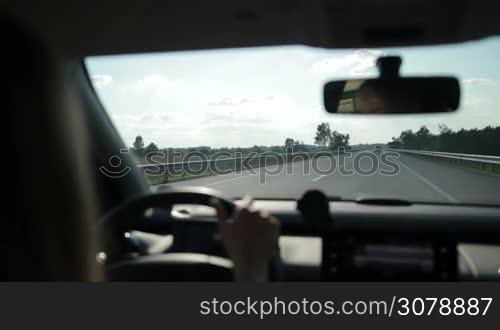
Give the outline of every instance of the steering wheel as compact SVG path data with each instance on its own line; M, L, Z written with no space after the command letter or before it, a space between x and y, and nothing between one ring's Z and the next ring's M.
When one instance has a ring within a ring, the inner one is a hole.
M214 199L220 202L222 206L226 208L228 214L232 215L236 207L234 203L221 195L218 191L204 187L169 187L160 192L156 193L137 196L133 198L116 208L107 213L99 224L107 227L115 232L123 233L128 230L141 226L141 220L143 220L146 210L150 209L161 208L170 210L174 205L183 204L188 204L212 206Z
M113 262L109 265L108 275L112 281L232 281L232 262L224 258L196 253L165 253L163 254L140 256L135 258L123 260L119 258L117 262ZM232 215L236 207L233 202L225 198L217 191L203 187L193 187L169 188L160 192L139 196L133 198L111 211L101 220L100 225L106 228L106 233L110 235L105 243L109 244L106 252L112 255L116 247L112 242L120 238L126 231L143 228L145 220L145 214L148 209L164 209L171 210L174 205L183 204L190 204L212 206L215 198L226 209L228 214Z

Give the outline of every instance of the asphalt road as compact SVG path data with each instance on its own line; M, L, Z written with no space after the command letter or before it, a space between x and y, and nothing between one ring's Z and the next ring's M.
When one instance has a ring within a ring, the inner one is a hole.
M385 175L380 171L395 169L380 162L380 154L376 154L378 159L377 164L372 165L374 160L364 157L357 161L352 157L339 156L332 158L323 157L316 160L302 161L276 166L270 166L239 173L207 177L172 183L175 186L204 186L217 189L229 197L241 197L247 194L257 198L299 198L307 189L319 189L330 196L339 196L344 199L355 199L359 197L395 198L418 202L500 204L500 177L482 173L456 165L403 154L392 162L399 169L391 175ZM358 168L350 176L346 173ZM374 173L367 173L370 168L375 169Z

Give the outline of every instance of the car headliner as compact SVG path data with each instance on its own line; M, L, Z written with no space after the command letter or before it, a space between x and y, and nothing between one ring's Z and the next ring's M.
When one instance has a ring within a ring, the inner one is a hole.
M255 0L248 2L226 0L212 1L197 1L193 0L171 1L136 0L106 1L88 0L84 1L38 2L23 0L8 0L6 7L8 13L22 23L34 28L49 42L70 57L80 57L95 55L216 48L298 44L331 48L356 48L432 44L460 42L500 34L500 2L483 0L456 0L434 1L408 0L357 0L341 1L323 0L319 1L299 0Z

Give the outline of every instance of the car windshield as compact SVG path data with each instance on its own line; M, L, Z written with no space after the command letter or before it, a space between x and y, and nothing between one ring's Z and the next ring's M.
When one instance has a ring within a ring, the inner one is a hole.
M230 197L252 196L258 198L298 198L308 189L319 189L329 196L350 200L367 198L404 200L414 202L469 204L500 204L500 72L500 38L491 38L462 44L403 48L332 50L300 46L285 46L90 57L84 60L96 91L128 149L117 151L117 158L126 153L132 155L147 181L156 188L166 185L181 186L205 186L219 190ZM459 78L462 92L460 108L455 113L391 115L360 115L328 114L324 109L322 94L324 84L330 80L377 77L375 62L381 55L399 55L403 61L401 72L403 76L445 75ZM103 174L120 176L111 159Z

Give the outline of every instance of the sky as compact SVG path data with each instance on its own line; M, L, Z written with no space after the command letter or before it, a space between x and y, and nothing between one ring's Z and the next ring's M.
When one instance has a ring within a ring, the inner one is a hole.
M500 37L454 45L401 48L332 50L302 46L284 46L109 56L86 58L86 65L97 93L110 117L126 144L131 146L136 135L141 135L146 144L153 142L159 147L187 147L200 146L223 147L246 147L256 145L282 145L287 137L313 144L317 125L321 122L329 122L332 128L351 137L350 144L371 143L386 143L406 129L418 130L423 124L436 133L439 124L445 124L453 130L485 127L489 125L500 127ZM375 60L382 55L400 55L403 60L401 75L452 75L460 80L462 90L461 105L457 113L386 116L327 114L322 103L322 91L324 83L333 80L376 76Z

